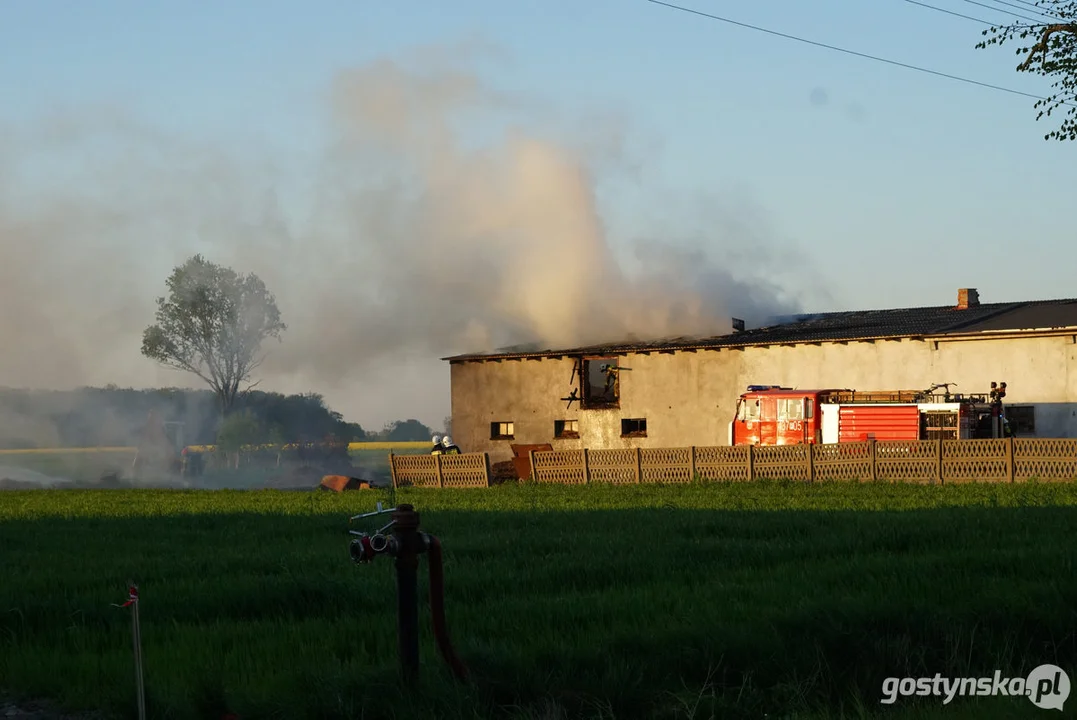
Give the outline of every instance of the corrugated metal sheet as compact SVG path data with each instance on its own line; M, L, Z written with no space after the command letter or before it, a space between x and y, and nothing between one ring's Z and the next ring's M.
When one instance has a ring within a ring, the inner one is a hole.
M839 411L839 442L861 442L873 438L877 440L914 440L919 438L919 409L916 405L865 406L840 406Z

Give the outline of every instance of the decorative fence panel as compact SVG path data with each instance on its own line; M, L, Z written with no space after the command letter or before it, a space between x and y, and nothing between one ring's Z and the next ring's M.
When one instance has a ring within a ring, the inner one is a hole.
M1018 439L1013 445L1013 481L1018 482L1025 482L1031 479L1066 481L1077 477L1077 439Z
M454 455L397 455L390 453L389 459L394 487L410 487L462 488L489 487L490 469L488 453L473 453Z
M1071 481L1077 479L1077 439L1015 439L891 441L775 446L704 446L661 448L589 449L529 452L535 482L569 484L601 483L624 484L686 483L696 481L746 481L776 479L807 482L822 481L921 483L927 484L981 482ZM472 488L490 486L490 464L487 452L456 455L389 455L394 487Z
M809 482L820 481L919 483L927 484L981 482L1071 481L1077 478L1077 439L1016 439L873 441L855 443L772 446L703 446L671 448L554 451L532 451L533 480L548 483L682 483L694 481L745 481L775 479Z

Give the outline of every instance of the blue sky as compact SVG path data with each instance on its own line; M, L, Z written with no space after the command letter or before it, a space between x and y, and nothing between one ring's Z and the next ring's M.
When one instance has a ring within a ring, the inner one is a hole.
M504 52L483 65L484 75L502 89L566 116L603 112L628 125L639 176L603 185L603 212L611 227L680 222L673 211L715 198L751 202L774 236L810 257L772 251L764 270L797 287L812 310L951 304L959 287L977 287L984 302L1073 296L1071 263L1075 258L1071 217L1075 172L1073 146L1042 140L1051 120L1036 122L1032 100L828 51L636 0L395 2L144 2L101 0L95 3L11 2L0 6L0 125L23 126L53 109L110 104L129 108L172 132L215 141L256 140L273 144L286 160L315 148L324 119L326 96L335 72L422 46L479 37ZM1010 47L975 50L982 26L898 0L732 2L684 0L687 7L850 49L1037 94L1049 90L1046 80L1013 71L1017 61ZM961 0L928 0L937 6L989 20L1007 21L1005 4L996 12Z
M499 84L568 108L606 105L625 115L643 136L659 140L662 152L644 170L647 180L675 193L738 187L750 191L783 234L811 251L821 265L845 269L826 276L838 307L948 303L959 285L978 285L985 301L1074 295L1069 278L1072 234L1063 229L1076 171L1066 158L1073 148L1042 140L1046 121L1036 122L1031 100L839 54L633 0L510 2L459 0L452 2L101 2L90 3L5 3L0 10L0 118L19 120L59 103L119 101L188 132L210 135L252 130L286 144L314 126L315 101L335 71L419 45L452 41L476 34L505 48L510 60L490 73ZM695 0L686 6L831 44L1034 93L1045 91L1043 79L1014 72L1011 49L974 50L981 26L897 0L747 3ZM993 21L1009 16L956 0L935 0L939 6ZM819 108L810 99L818 87L830 101Z

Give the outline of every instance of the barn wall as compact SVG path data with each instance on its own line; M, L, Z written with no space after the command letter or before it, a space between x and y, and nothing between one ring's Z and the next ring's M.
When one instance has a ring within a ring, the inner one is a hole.
M955 392L987 392L991 381L1008 382L1007 404L1036 404L1036 435L1043 437L1077 437L1077 366L1077 348L1071 336L973 341L885 341L626 355L621 357L619 410L581 410L578 402L567 411L561 398L571 393L572 359L515 360L451 364L453 426L455 438L465 451L488 451L494 461L510 458L509 443L552 443L555 448L646 447L728 444L728 428L739 395L750 384L776 384L806 388L832 387L862 390L923 389L938 381L956 383ZM646 418L648 430L646 438L621 438L621 418ZM554 420L579 419L580 440L553 439ZM515 425L514 440L490 440L490 422L511 420Z

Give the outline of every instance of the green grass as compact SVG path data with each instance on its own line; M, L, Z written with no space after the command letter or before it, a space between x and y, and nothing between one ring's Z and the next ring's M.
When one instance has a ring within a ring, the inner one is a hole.
M336 494L232 491L78 490L0 493L0 685L16 693L55 698L74 708L97 708L134 718L129 613L109 605L123 601L128 577L140 582L146 686L152 718L212 718L229 709L243 718L617 717L626 718L853 717L1028 717L1043 713L1024 698L906 699L889 709L878 703L887 676L986 676L997 670L1022 677L1040 663L1058 663L1077 681L1077 588L1072 537L1077 527L1077 486L1066 484L933 486L754 483L680 486L572 487L509 485L483 490L399 490L395 500L415 503L425 529L444 541L448 628L474 679L465 686L451 681L434 649L425 597L421 600L423 672L420 689L409 697L397 684L394 574L391 560L356 568L347 556L346 518L388 497L371 491ZM425 559L420 569L420 593L426 589Z

